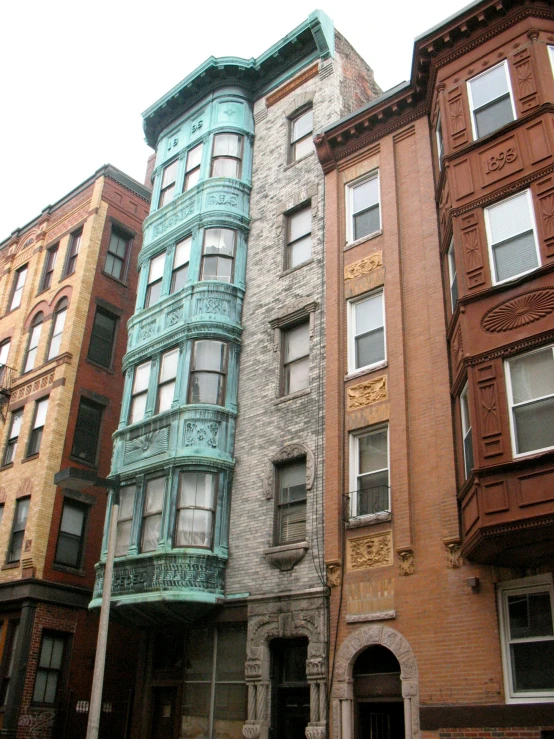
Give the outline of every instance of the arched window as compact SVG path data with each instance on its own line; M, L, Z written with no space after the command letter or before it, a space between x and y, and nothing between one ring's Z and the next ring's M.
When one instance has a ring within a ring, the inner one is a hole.
M48 361L60 353L60 349L62 337L66 316L68 304L67 298L64 298L59 301L56 307L53 319L53 324L48 355Z
M34 367L36 358L37 350L41 333L43 321L43 313L39 312L34 317L31 323L29 341L25 358L23 370L24 373L31 371Z

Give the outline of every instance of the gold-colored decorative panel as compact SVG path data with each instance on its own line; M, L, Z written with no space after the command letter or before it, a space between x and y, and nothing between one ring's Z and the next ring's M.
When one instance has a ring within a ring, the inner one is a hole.
M393 565L392 536L391 530L374 534L375 535L353 538L348 541L348 566L351 571L389 566Z
M382 266L382 250L362 259L345 267L344 274L345 280L350 280L362 275L367 274Z
M367 614L391 611L395 609L394 598L394 581L392 577L387 578L348 583L346 587L346 592L347 614L351 616L360 616L363 614Z
M351 386L347 388L347 409L352 410L370 405L380 401L387 400L388 396L387 385L387 377L385 375Z

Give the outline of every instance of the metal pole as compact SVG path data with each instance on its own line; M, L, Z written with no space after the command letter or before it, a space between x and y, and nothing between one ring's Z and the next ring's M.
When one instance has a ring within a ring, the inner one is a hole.
M98 739L101 714L103 685L106 655L110 605L112 587L113 569L117 531L117 522L119 506L119 486L116 482L113 489L113 502L111 514L102 595L102 602L100 612L97 643L87 729L86 739Z

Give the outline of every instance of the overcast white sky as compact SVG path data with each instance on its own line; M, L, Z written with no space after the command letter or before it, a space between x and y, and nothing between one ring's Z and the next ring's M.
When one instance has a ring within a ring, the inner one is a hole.
M109 161L142 183L149 150L143 139L141 113L209 56L256 57L301 23L318 4L335 21L335 25L371 66L383 91L410 77L414 38L468 4L462 0L404 0L357 3L335 0L279 0L274 3L249 0L207 0L188 1L98 0L93 3L71 0L3 0L0 11L0 123L2 175L0 179L0 242Z

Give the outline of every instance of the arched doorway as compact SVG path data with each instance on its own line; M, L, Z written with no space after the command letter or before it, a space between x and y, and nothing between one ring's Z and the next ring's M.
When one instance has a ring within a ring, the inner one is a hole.
M400 665L397 659L389 649L380 645L374 645L367 648L358 655L353 666L354 696L354 739L396 739L405 735L404 722L404 707L401 688Z

